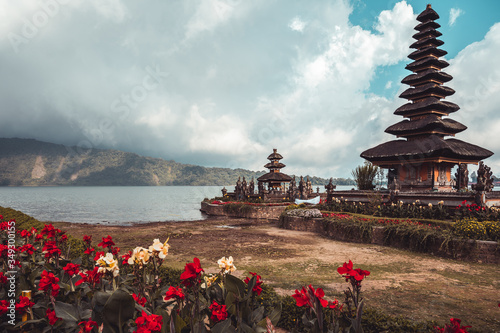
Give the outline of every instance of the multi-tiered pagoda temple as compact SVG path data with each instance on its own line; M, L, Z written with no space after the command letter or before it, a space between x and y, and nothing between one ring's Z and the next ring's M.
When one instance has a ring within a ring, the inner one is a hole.
M450 64L440 58L448 53L438 47L445 43L437 38L443 34L436 30L440 25L434 21L440 16L429 6L416 18L420 23L415 28L418 32L412 36L416 41L409 48L417 49L408 56L414 61L405 67L414 73L402 79L402 83L411 86L399 96L411 101L395 110L394 114L407 118L387 128L385 132L395 135L405 140L395 140L384 143L363 152L361 156L376 165L389 169L388 178L390 188L405 190L451 190L453 184L451 170L455 165L461 165L460 169L463 173L468 164L476 164L481 160L493 155L491 151L457 139L445 137L454 135L465 130L467 126L446 117L450 114L459 110L459 106L453 103L441 100L453 95L455 91L443 84L452 80L452 76L441 70Z
M273 149L273 153L268 156L267 158L270 162L265 165L265 168L269 169L269 172L263 175L257 179L258 183L259 193L263 189L263 185L267 183L267 190L271 193L281 194L285 192L285 184L289 183L292 179L291 177L285 174L281 173L281 169L285 167L285 165L279 161L284 158L277 151L277 149Z

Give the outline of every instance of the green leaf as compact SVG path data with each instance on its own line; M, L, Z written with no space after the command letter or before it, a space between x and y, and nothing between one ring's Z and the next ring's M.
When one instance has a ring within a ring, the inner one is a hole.
M104 306L102 313L103 315L104 328L103 333L110 332L123 332L123 328L128 320L133 318L135 310L135 301L131 295L125 291L119 289L113 292Z
M281 316L282 308L282 304L280 301L279 305L274 308L273 309L268 317L270 317L269 318L274 326L276 326Z
M241 280L240 279L228 274L227 276L226 274L226 281L225 285L228 292L232 292L239 296L237 297L242 300L245 295L245 292L246 284Z
M235 294L233 292L229 292L226 297L225 301L226 309L227 307L227 312L233 315L237 315L236 312L236 305L235 307L236 298Z
M76 305L69 304L58 301L56 301L54 309L56 313L56 316L62 319L63 320L66 327L76 327L81 320L78 309Z
M229 318L225 320L216 324L215 326L211 328L211 332L214 333L225 333L236 332L235 328L231 325L231 319Z
M264 307L262 306L256 309L251 313L249 323L253 324L256 323L260 322L263 318L264 312Z
M112 294L100 291L97 291L94 295L92 299L92 320L96 321L99 327L103 322L103 310L104 306Z

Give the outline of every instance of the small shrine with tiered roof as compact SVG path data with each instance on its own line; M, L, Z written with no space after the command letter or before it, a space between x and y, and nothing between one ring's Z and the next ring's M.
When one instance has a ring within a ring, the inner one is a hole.
M286 185L292 181L291 177L283 173L281 173L281 169L287 166L279 161L284 158L277 151L277 149L273 149L273 153L268 156L267 158L270 162L263 166L269 170L269 172L257 178L259 192L260 194L264 193L272 196L273 195L283 196L286 192Z
M386 142L363 152L360 156L376 165L388 169L388 185L390 189L413 190L432 190L445 191L452 190L453 186L459 190L465 184L452 180L451 169L458 164L457 179L466 179L467 164L476 164L481 160L494 154L489 150L454 138L445 138L464 131L467 127L459 122L446 117L459 110L459 106L443 99L454 94L455 90L443 85L452 80L452 76L441 70L450 64L440 58L448 53L438 47L445 43L438 39L442 34L436 30L441 26L434 21L440 17L429 5L417 18L420 23L415 28L418 32L412 36L417 41L409 47L415 49L408 57L414 61L405 67L414 73L402 79L402 83L411 86L399 96L410 101L399 108L393 113L406 119L388 127L385 131L402 139Z

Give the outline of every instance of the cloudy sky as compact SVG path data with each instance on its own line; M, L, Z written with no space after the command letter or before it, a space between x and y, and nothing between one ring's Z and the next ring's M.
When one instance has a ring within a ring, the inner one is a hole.
M287 173L340 177L349 177L352 169L363 163L359 153L394 137L384 133L385 128L403 119L392 112L407 101L397 97L405 88L399 81L411 72L405 71L417 14L424 10L428 0L384 1L354 0L308 1L262 0L170 0L139 1L135 0L0 0L0 137L32 138L57 143L96 148L112 148L199 165L262 170L268 154L275 148L283 155ZM482 146L496 153L486 161L495 173L500 173L500 55L500 1L440 0L432 5L440 16L442 38L450 66L444 70L455 78L447 84L457 92L448 99L462 107L451 117L469 127L456 138Z

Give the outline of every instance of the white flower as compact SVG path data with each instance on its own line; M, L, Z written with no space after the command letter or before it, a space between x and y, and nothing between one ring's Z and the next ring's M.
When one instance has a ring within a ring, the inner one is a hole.
M164 259L168 254L168 252L170 245L166 242L168 242L168 239L163 243L160 242L159 239L154 239L153 243L154 244L149 247L149 251L153 253L153 254L157 254L160 259Z
M150 256L150 254L148 250L144 248L140 247L136 247L132 252L132 256L128 259L128 263L129 265L133 265L135 263L139 264L141 266L148 263Z
M223 272L225 274L231 273L235 271L236 269L236 268L233 263L233 258L231 255L229 258L221 257L223 258L219 259L217 263L218 263L219 267Z
M102 273L111 272L112 272L114 277L118 276L119 272L119 268L116 261L111 253L107 252L106 256L100 256L100 258L96 261L96 265L99 266L98 272Z

